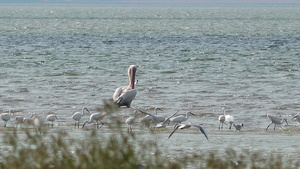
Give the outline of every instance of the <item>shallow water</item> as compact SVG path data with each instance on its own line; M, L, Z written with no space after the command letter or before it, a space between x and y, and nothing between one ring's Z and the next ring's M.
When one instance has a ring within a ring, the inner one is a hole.
M246 149L280 153L289 158L300 157L296 147L299 139L299 125L290 118L299 112L300 38L299 7L114 7L40 6L0 6L0 66L1 72L0 97L2 113L11 109L27 118L34 112L45 118L50 111L56 113L59 119L57 127L72 131L78 136L85 131L78 131L73 128L74 123L71 118L71 114L85 106L94 111L103 104L103 99L110 99L115 89L120 86L128 84L127 67L132 64L138 65L137 75L138 83L136 87L138 94L132 104L133 108L138 107L149 112L153 111L154 107L160 107L164 109L163 115L168 116L181 108L181 112L190 111L198 115L187 120L196 124L202 123L211 141L206 141L204 137L195 130L178 131L167 141L167 137L173 126L162 132L155 133L154 138L171 154L208 150L224 150L229 147L239 150ZM235 123L243 123L245 127L239 133L225 125L222 131L218 130L218 117L224 110L235 117ZM289 126L265 129L270 123L265 114L279 115L289 119ZM154 139L147 129L140 129L137 124L133 129L141 138ZM117 114L124 120L133 113L133 109L122 108ZM109 134L109 130L101 128L100 133ZM7 126L14 127L12 121ZM84 120L89 118L85 115Z

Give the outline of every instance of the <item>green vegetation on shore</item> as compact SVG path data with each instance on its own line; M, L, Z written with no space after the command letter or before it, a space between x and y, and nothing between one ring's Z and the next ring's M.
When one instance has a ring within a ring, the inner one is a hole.
M204 152L191 154L182 154L182 158L174 158L166 157L159 149L155 142L145 141L138 141L133 133L123 132L120 127L116 133L106 138L100 137L97 133L96 129L91 130L90 134L84 139L71 139L65 131L59 130L58 133L50 133L45 132L42 136L37 134L31 130L25 130L25 138L19 136L17 131L7 132L3 139L4 145L1 146L0 157L0 169L52 169L56 168L71 169L117 169L121 168L132 169L141 168L164 169L199 168L222 169L248 168L255 169L296 169L300 167L300 162L297 160L284 161L282 155L272 154L267 156L260 152L245 151L238 152L232 149L228 149L221 153L217 151ZM106 102L103 108L106 112L112 113L117 109L112 105ZM120 122L115 123L120 125Z

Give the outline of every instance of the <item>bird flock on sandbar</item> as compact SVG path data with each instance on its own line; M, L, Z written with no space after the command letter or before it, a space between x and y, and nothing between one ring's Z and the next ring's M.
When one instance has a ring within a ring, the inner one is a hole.
M179 129L188 129L192 127L200 131L205 137L209 141L208 136L203 127L203 124L193 124L190 122L185 122L192 116L196 116L190 110L183 114L178 114L180 110L174 113L167 117L159 115L160 113L164 111L163 109L156 107L153 114L144 111L137 108L134 109L133 116L128 117L125 121L125 124L128 126L127 131L132 133L132 126L137 120L142 114L143 117L139 118L138 122L144 126L149 128L151 124L154 124L153 129L157 129L166 128L170 123L175 124L173 128L171 133L169 134L168 139ZM130 108L132 102L135 98L137 94L137 90L135 88L137 81L135 80L135 76L138 66L134 65L130 65L128 69L129 86L124 86L118 87L115 91L112 98L114 103L121 107L125 107ZM15 128L22 128L24 124L33 124L36 129L37 133L41 134L42 130L43 122L41 115L33 114L30 118L26 118L21 115L14 115L14 111L10 110L8 113L2 113L0 117L4 122L4 127L7 127L7 124L10 119L14 118ZM80 128L80 124L82 117L86 114L90 114L89 120L83 122L81 128L84 128L87 124L96 123L96 128L99 129L104 125L103 119L109 114L105 112L90 113L87 107L83 107L81 110L72 114L71 117L75 122L75 128ZM239 133L244 127L244 123L234 123L234 116L226 114L224 109L223 111L224 113L218 117L219 125L218 129L222 131L224 123L225 125L229 124L229 130L233 126ZM266 117L272 122L267 126L266 131L273 123L275 131L276 126L284 124L284 121L288 126L288 122L286 118L281 118L277 116L267 114ZM58 118L55 113L50 113L52 114L47 115L46 120L49 127L53 127L55 122ZM298 114L291 118L296 121L300 124L300 115Z

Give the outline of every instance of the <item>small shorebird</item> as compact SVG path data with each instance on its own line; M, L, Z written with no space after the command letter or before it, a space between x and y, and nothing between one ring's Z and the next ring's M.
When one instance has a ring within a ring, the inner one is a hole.
M237 129L235 130L239 131L244 127L243 123L235 125L233 122L233 126Z

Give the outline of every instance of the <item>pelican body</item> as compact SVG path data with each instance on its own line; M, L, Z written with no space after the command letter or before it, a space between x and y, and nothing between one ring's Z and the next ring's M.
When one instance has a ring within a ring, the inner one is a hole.
M129 85L127 86L122 86L116 89L113 95L113 101L119 106L125 106L129 108L131 104L131 103L136 96L137 92L138 91L134 88L135 82L135 76L137 68L137 66L135 65L130 65L128 69Z
M202 126L200 125L194 125L190 123L191 124L180 124L176 126L176 127L169 136L168 139L173 135L173 133L179 129L186 129L192 127L192 126L197 128L203 133L207 140L208 140L208 138Z
M276 125L280 125L284 123L285 121L288 126L288 124L287 119L284 118L282 119L272 115L267 114L267 116L271 122L267 127L266 130L268 130L269 126L272 124L274 124L274 131L276 126Z

